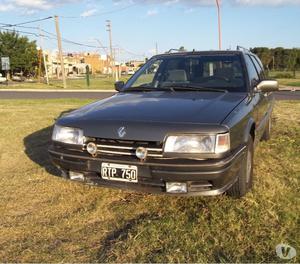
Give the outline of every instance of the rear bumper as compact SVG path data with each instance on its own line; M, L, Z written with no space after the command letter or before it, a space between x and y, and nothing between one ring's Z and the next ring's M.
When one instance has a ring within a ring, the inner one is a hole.
M242 146L225 158L216 160L168 160L168 159L157 161L142 162L137 160L133 161L115 157L111 158L96 158L78 153L60 150L52 146L49 149L50 156L54 164L64 172L63 176L69 179L69 171L79 172L85 175L83 181L87 184L96 185L121 189L129 189L148 193L167 194L166 189L166 182L185 182L187 185L187 193L175 194L170 195L181 195L185 196L202 195L217 195L225 192L235 183L239 171L243 163L242 160L245 153L245 146ZM102 179L100 174L102 162L132 165L138 166L138 183L119 182Z

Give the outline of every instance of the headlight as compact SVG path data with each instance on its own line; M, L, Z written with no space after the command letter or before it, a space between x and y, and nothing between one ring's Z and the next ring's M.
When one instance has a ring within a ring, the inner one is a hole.
M204 153L202 154L209 153L224 153L230 149L230 140L229 133L224 134L212 135L193 135L171 136L167 137L164 148L164 152L169 153L184 153L199 154Z
M55 125L54 128L52 136L52 140L64 143L70 144L83 145L84 141L83 131L81 129L66 127Z

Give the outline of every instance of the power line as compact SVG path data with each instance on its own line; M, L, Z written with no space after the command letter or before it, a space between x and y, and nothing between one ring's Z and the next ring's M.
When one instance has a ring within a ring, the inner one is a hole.
M45 30L44 29L40 29L41 31L45 33L53 36L56 37L56 34Z
M53 16L49 16L49 17L39 19L28 21L15 24L6 24L11 27L23 25L33 23L39 22L51 19L53 18Z
M68 43L80 46L83 46L93 48L103 48L99 46L89 45L81 43L71 40L64 38L62 38L62 41ZM56 34L54 33L49 32L45 30L41 29L41 31L45 33L53 36L56 37Z
M51 37L47 35L43 34L39 35L40 34L32 32L17 30L13 29L9 29L5 27L1 27L0 25L0 29L3 29L10 32L23 33L21 34L31 35L37 37L41 36L49 39L56 40L56 34L52 33L46 31L41 29L42 32L52 35L54 37ZM91 48L102 49L106 49L106 47L100 46L89 45L81 43L67 39L63 38L62 39L63 42L79 46Z
M39 28L38 27L26 26L12 26L15 27L20 28L31 29L38 30ZM13 27L9 24L0 23L0 25L4 26L2 27L7 27L8 28Z
M71 40L64 38L62 38L62 40L63 42L76 45L81 46L92 48L96 48L105 49L107 48L103 46L104 45L98 46L85 44L81 43ZM45 30L44 29L40 29L40 31L41 31L52 36L56 38L56 34Z
M0 30L2 29L6 31L19 33L21 34L30 35L38 38L39 36L44 37L50 40L56 40L56 34L51 32L49 32L43 29L40 29L41 33L42 32L46 34L41 34L33 32L16 29L10 29L7 27L16 27L32 29L38 30L40 28L36 27L32 27L19 25L14 25L10 24L0 23L0 25L4 26L0 26ZM62 38L62 42L75 45L78 46L97 49L103 49L106 53L107 51L107 47L106 47L101 44L101 46L98 46L85 44L68 39L64 38ZM138 54L122 47L119 45L116 46L128 54L139 57L145 57L145 54ZM27 22L23 22L25 23L29 23L29 21Z
M56 34L47 31L42 29L39 29L39 27L28 26L24 26L24 25L43 21L48 20L53 18L53 16L49 16L44 18L33 20L23 22L14 24L2 23L0 23L0 28L7 30L7 31L20 33L37 37L41 36L49 39L56 40ZM91 48L102 49L106 51L107 47L104 47L101 43L101 46L89 45L81 43L71 40L65 38L61 38L63 42L79 46ZM128 9L141 3L141 2L145 2L147 0L141 0L137 3L120 8L101 13L99 14L91 15L91 17L95 17L122 11ZM21 28L39 30L47 34L49 35L40 34L32 32L12 29L7 29L12 27L17 27ZM121 47L119 48L129 54L141 57L146 55L144 54L137 54ZM75 16L71 17L63 16L59 16L62 18L84 18L81 16Z
M6 31L20 33L28 35L33 35L31 36L39 37L39 36L47 38L51 40L56 40L55 34L41 29L42 32L52 35L53 37L48 36L48 35L25 31L12 29L9 29L5 27L1 27L0 25L0 29L4 29ZM99 49L103 49L103 50L107 51L107 47L101 45L101 46L88 45L64 38L62 38L62 42L79 46L84 47ZM128 54L139 57L145 57L145 54L138 54L131 51L122 47L119 45L117 45L119 48Z
M66 43L73 44L79 46L81 46L91 48L98 48L96 49L103 48L99 46L89 45L85 44L76 42L74 41L63 38L62 37L62 41Z
M90 45L81 43L71 40L64 38L62 38L62 41L68 43L80 46L88 47L93 48L97 48L104 49L104 50L108 48L104 46L103 46L101 42L97 42L101 45L100 46ZM49 32L45 30L41 29L41 31L45 33L53 36L56 37L56 34L54 33ZM99 41L98 39L97 41Z
M5 30L6 31L20 33L24 34L31 35L38 37L39 37L39 34L31 32L23 31L12 29L8 29L5 27L0 27L0 28ZM47 37L46 35L45 37Z
M125 52L131 55L133 55L139 57L145 57L145 54L138 54L129 50L124 48L119 45L118 46L119 48Z
M0 23L1 26L0 27L1 28L8 31L13 32L27 33L28 34L36 35L36 33L30 32L20 31L22 30L16 29L10 29L12 26L13 28L18 27L28 29L40 30L39 29L39 27L22 26L13 26L10 24ZM44 30L40 29L42 31L50 35L56 35L54 34L53 34ZM44 37L48 37L46 36L44 35Z
M7 28L15 27L19 27L21 28L32 29L39 30L39 27L24 26L22 25L33 23L44 21L52 18L54 17L50 16L48 17L47 17L39 19L27 21L19 23L13 24L4 23L0 23L0 25L3 25L0 28L4 29L11 32L16 32L24 34L32 35L37 36L39 36L39 34L31 32L29 32L18 30L13 29L13 30ZM46 37L48 36L43 36Z
M19 30L13 29L9 29L5 27L1 27L0 25L0 32L2 28L5 31L14 32L22 34L29 35L37 37L44 37L50 40L56 40L56 37L51 37L47 35L43 34L40 34L32 32Z

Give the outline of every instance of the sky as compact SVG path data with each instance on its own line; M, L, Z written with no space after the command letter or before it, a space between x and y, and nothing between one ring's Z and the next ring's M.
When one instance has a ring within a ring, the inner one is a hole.
M212 50L218 48L217 8L214 0L65 0L0 0L0 28L7 24L14 24L41 19L55 15L59 15L60 29L64 39L63 46L64 52L77 52L82 51L104 53L108 51L101 47L107 47L109 43L108 33L106 29L106 20L111 20L112 26L112 41L120 60L130 59L138 59L144 56L151 57L155 52L156 42L158 47L158 51L162 53L172 48L178 48L182 46L189 50ZM238 44L247 48L260 46L271 47L300 47L300 0L221 0L222 34L223 49L235 49ZM54 19L52 18L40 22L24 24L20 27L7 27L11 30L15 29L23 32L38 34L38 26L44 36L42 42L37 43L45 49L52 50L57 49L57 43L55 39L55 28ZM37 35L27 35L30 39L40 41ZM86 45L82 46L70 42L70 41Z

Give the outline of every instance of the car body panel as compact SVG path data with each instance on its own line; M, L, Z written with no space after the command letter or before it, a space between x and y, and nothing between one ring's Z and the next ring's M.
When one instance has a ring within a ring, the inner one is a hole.
M187 182L188 186L189 192L181 195L187 196L202 195L216 195L225 192L235 181L241 166L241 161L245 154L245 146L241 146L241 148L224 158L216 160L208 160L196 161L194 160L177 162L177 160L151 160L143 162L135 160L113 157L93 157L82 154L64 150L60 151L53 147L50 147L49 151L54 164L63 170L63 176L69 180L68 172L70 170L81 172L80 171L84 172L84 177L83 182L88 184L101 186L135 190L150 193L166 194L165 182L170 181ZM139 171L138 183L128 183L104 180L99 176L102 162L106 162L133 165L137 166ZM208 185L214 186L208 189Z
M63 117L60 123L63 123L64 121L73 123L88 120L92 122L101 122L107 120L115 120L134 121L151 122L197 124L219 124L247 95L244 93L200 92L163 92L155 91L153 92L137 92L119 93L108 99L94 103L81 109L75 111Z

